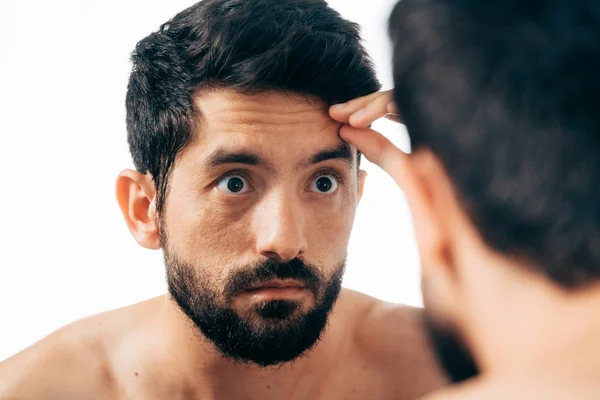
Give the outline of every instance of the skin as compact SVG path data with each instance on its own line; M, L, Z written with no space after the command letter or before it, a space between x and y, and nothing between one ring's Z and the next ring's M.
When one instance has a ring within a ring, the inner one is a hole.
M0 364L0 398L5 399L107 399L293 399L413 399L440 387L446 383L430 351L425 335L421 310L380 301L354 291L343 289L319 344L294 362L268 368L225 360L180 311L168 295L78 321L54 333L28 349ZM342 146L338 133L341 124L330 117L325 106L315 100L275 93L250 96L222 90L198 94L196 102L200 129L191 145L178 156L172 175L164 214L171 251L189 260L197 260L197 270L218 288L227 268L267 258L285 261L299 256L320 267L325 276L330 277L337 262L344 258L352 225L366 175L357 171L355 149L351 148L351 160L338 156L311 164L315 154ZM153 250L161 247L155 210L156 194L151 177L127 169L117 179L117 198L129 229L140 245ZM264 162L257 165L230 163L206 167L215 150L252 153ZM225 173L243 170L250 190L234 196L220 191L218 182ZM341 177L336 190L326 194L314 192L312 183L323 173ZM314 303L311 292L293 293L306 310ZM256 299L241 295L232 306L239 311Z
M426 310L436 322L460 333L480 368L481 376L462 384L448 387L427 396L426 400L517 399L597 399L600 392L600 320L597 313L600 308L600 283L593 283L578 289L566 290L537 273L531 266L499 253L487 246L460 205L451 182L439 160L429 150L419 150L409 155L404 153L383 136L367 127L375 120L396 111L392 103L392 92L388 91L367 96L330 109L330 116L346 125L340 129L340 136L356 146L370 160L386 171L403 191L411 208L422 265L423 288Z

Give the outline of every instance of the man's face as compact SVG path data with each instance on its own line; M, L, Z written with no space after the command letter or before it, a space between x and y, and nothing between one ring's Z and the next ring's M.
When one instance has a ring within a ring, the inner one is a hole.
M328 117L325 106L303 98L276 93L245 95L230 91L218 90L199 95L195 105L199 116L198 131L194 140L179 156L173 168L164 213L160 219L161 239L164 251L170 292L181 308L225 356L262 365L271 365L295 359L317 342L340 290L348 241L359 196L356 151L343 143L338 135L339 124Z

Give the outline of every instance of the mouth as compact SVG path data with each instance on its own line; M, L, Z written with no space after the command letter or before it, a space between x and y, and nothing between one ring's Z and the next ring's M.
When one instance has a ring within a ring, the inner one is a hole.
M307 287L297 280L289 279L283 280L274 280L258 284L244 291L244 294L246 294L257 300L267 301L277 299L291 299L303 296L309 291Z

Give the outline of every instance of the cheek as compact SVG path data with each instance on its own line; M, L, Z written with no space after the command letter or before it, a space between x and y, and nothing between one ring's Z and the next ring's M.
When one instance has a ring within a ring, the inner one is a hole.
M188 198L180 197L177 202L168 206L167 223L170 247L174 249L179 256L199 267L217 269L216 275L224 275L228 266L234 266L240 263L240 256L252 243L248 230L248 212L235 211L207 199Z
M345 195L337 198L332 201L318 201L311 203L307 213L307 222L306 226L309 245L309 253L314 254L317 260L324 262L327 265L337 264L346 256L349 239L356 209L356 205L351 196Z

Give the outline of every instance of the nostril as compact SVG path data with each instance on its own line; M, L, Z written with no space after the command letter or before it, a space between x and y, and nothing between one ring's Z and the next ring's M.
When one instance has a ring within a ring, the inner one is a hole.
M266 251L263 255L268 258L278 262L283 262L284 260L280 256L278 253L270 251Z

